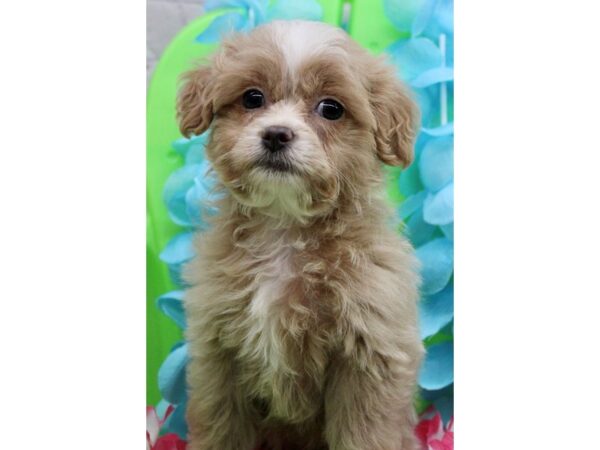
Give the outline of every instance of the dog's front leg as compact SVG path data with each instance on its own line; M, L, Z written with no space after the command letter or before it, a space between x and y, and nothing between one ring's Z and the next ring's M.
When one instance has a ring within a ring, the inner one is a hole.
M188 382L191 386L187 412L187 417L189 432L187 450L253 450L256 444L256 433L252 419L235 387L233 376L233 360L222 352L216 351L211 356L205 355L201 358L192 359L188 366Z
M390 360L388 356L381 356L376 354L369 357L369 362L358 361L350 357L334 364L328 382L325 399L325 408L326 416L325 433L330 450L414 450L418 448L413 429L415 422L415 415L413 407L414 380L415 376L414 370L401 362Z

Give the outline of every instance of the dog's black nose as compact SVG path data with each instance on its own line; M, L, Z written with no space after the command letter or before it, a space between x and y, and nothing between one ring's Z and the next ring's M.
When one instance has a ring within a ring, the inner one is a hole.
M262 141L265 148L272 152L277 152L285 148L287 143L288 143L294 138L294 134L292 130L286 127L280 126L268 126L263 132L262 137Z

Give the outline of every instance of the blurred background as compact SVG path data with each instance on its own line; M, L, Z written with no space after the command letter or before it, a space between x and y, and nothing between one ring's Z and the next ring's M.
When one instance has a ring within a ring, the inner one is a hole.
M146 63L147 75L148 81L156 64L166 47L179 31L191 21L201 15L204 11L203 4L204 0L147 0L146 24L147 28L146 32L147 44L147 59Z

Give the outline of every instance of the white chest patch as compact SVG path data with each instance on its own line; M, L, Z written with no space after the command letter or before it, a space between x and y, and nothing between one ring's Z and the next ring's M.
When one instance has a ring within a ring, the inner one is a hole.
M269 315L270 306L284 295L285 287L293 275L291 249L288 247L282 247L273 254L269 261L262 266L261 271L256 278L257 288L251 304L251 314L257 318L263 318Z
M245 325L246 337L242 344L240 360L253 370L252 389L258 396L269 401L269 415L273 418L282 418L291 423L301 423L316 415L321 403L316 396L324 382L325 365L320 364L325 359L326 349L319 353L312 347L312 351L307 354L303 353L301 344L305 339L296 340L290 337L289 319L295 313L288 303L298 299L288 297L294 295L289 289L291 283L295 283L300 275L297 270L295 262L296 253L303 247L301 243L296 244L282 236L273 235L273 241L261 256L262 264L258 267L254 285L254 293L248 307Z
M261 283L255 293L250 307L251 315L257 319L263 320L269 315L269 306L279 297L279 293L283 290L281 284L275 279L270 278Z
M280 364L281 356L281 325L277 303L285 300L285 291L290 281L295 275L293 267L293 249L289 245L279 242L273 244L273 250L265 259L256 276L255 281L256 288L249 307L249 321L248 334L245 344L245 354L254 359L258 358L265 369L277 370Z

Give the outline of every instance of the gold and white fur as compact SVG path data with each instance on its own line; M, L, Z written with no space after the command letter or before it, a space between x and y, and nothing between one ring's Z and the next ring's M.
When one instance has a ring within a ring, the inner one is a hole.
M224 195L210 230L196 236L197 257L186 267L185 276L190 286L185 295L190 357L187 379L189 386L189 450L252 450L259 447L277 450L415 450L413 400L423 349L417 327L418 281L415 258L409 244L390 225L390 213L382 192L384 177L382 163L407 166L411 161L417 116L413 102L386 63L364 51L341 30L321 23L290 21L272 23L226 40L211 60L187 73L178 100L178 116L183 134L199 134L212 127L206 152L220 181L219 188ZM294 171L287 173L272 172L255 165L263 150L260 135L267 126L289 127L295 136L286 152ZM344 106L344 117L330 122L314 112L321 99L334 98ZM259 109L245 109L240 98L251 87L265 94L265 104Z

